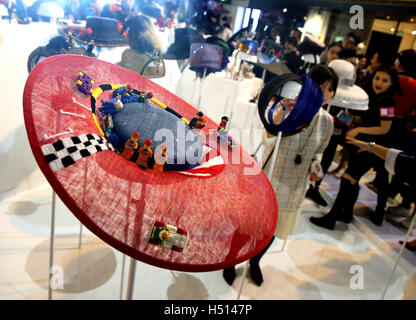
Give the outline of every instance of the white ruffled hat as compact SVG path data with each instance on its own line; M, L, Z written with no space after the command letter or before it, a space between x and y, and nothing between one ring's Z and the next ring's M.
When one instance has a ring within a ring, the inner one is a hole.
M54 2L42 2L37 11L38 15L46 17L55 18L64 18L64 9L58 3Z
M363 89L356 85L354 85L354 78L355 69L353 65L349 62L344 60L337 59L330 62L328 66L332 68L338 76L339 80L337 90L335 96L327 103L335 106L356 110L361 110L363 111L368 110L368 106L369 100L368 95Z

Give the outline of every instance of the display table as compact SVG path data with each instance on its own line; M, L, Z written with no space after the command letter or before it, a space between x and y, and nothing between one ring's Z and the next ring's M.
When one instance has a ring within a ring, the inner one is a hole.
M110 245L133 258L152 265L169 269L194 272L211 271L226 268L249 259L263 249L271 239L277 222L277 205L274 192L267 178L261 169L244 149L221 152L229 158L223 172L212 178L194 178L171 172L158 172L140 169L111 150L98 152L56 172L52 171L41 151L41 147L52 140L45 141L45 133L49 136L71 130L71 133L60 135L58 139L85 134L101 135L89 111L78 104L89 105L89 97L82 98L73 91L73 70L82 70L94 78L96 84L125 83L144 91L150 91L161 101L188 119L195 115L196 109L151 81L118 66L83 56L54 56L38 64L29 76L24 93L24 111L26 127L31 147L39 166L54 190L64 203L87 228ZM153 221L160 221L188 230L189 237L186 249L181 253L165 249L148 242ZM216 123L209 119L203 133L218 127ZM59 113L63 107L65 111L84 115L85 119ZM235 161L237 155L241 156L240 161Z

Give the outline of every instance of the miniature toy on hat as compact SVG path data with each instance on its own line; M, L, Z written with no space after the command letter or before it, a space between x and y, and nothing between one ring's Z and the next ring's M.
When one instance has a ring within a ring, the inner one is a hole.
M197 112L196 116L191 119L189 123L189 127L192 129L194 129L197 123L199 118L203 116L203 112L199 111L200 112Z
M140 168L147 169L149 160L151 159L153 155L153 150L152 152L151 147L153 143L151 139L146 139L144 142L144 146L140 147L138 151L138 158L136 162Z
M196 125L195 123L195 127L196 129L200 129L204 128L207 123L204 117L200 116L202 117L198 118Z
M113 115L120 109L123 107L123 103L120 99L120 98L119 94L118 96L108 101L102 100L102 106L99 110L102 116Z
M80 91L86 95L91 95L91 94L93 90L92 88L94 83L94 79L93 81L92 78L85 73L81 71L80 70L77 74L76 82L75 83L75 87Z
M172 225L166 224L160 221L155 221L152 226L149 239L149 243L157 245L165 249L167 249L181 253L186 247L188 241L189 235L188 231L177 227Z
M123 151L121 154L125 159L130 160L133 155L135 150L137 150L138 146L138 139L140 138L140 134L138 132L134 132L131 137L125 144Z
M227 134L224 130L223 128L222 128L217 131L218 133L217 141L221 144L225 146L226 148L231 149L237 146L236 145L234 142Z
M153 170L158 171L163 171L164 166L168 159L167 153L167 149L168 149L167 145L164 144L160 146L159 151L155 153L154 158L155 162L153 166Z
M74 41L72 33L73 32L69 31L67 37L66 36L65 40L68 44L69 48L72 46L75 46L75 39Z
M144 93L146 92L141 92L138 96L138 102L143 103L148 103L149 100L153 98L153 94L150 92Z
M223 116L221 119L221 121L218 127L217 131L221 130L225 130L228 122L229 120L230 119L226 116Z
M104 119L104 135L107 140L108 141L114 146L116 147L120 145L122 142L121 140L114 130L114 125L111 114L108 114Z
M95 44L94 40L91 40L88 44L87 48L87 52L91 54L93 54L93 49L95 48Z

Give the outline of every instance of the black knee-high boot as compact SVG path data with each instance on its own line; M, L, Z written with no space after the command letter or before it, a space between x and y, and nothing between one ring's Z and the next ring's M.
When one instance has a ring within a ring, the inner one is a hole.
M339 191L333 206L330 211L326 216L322 217L311 217L310 220L315 225L331 230L335 228L336 221L342 221L346 223L350 223L352 221L353 209L355 203L358 197L359 191L359 187L358 183L352 184L347 178L342 178Z
M271 240L262 251L252 258L250 260L250 270L251 276L254 282L259 286L260 286L263 281L262 275L259 266L259 262L261 258L270 246L272 243L275 237L273 236ZM236 277L235 266L233 266L223 270L223 276L226 282L230 285L233 283Z
M370 214L370 220L376 225L382 225L384 218L385 207L387 202L388 192L388 176L387 172L381 171L379 171L380 178L379 179L379 186L377 198L377 203L376 210L375 212Z
M250 260L250 274L253 281L257 286L261 286L263 279L260 267L259 268L259 263L261 258L266 252L271 245L275 237L273 236L271 240L262 251L252 258Z
M353 217L353 209L358 197L359 193L359 187L358 180L356 184L351 184L347 179L343 179L346 181L344 181L345 187L344 186L345 197L343 200L343 209L342 211L337 213L336 215L337 219L346 223L350 223L352 221Z
M233 266L228 268L227 268L223 270L223 277L228 284L231 285L232 285L236 277L235 266Z

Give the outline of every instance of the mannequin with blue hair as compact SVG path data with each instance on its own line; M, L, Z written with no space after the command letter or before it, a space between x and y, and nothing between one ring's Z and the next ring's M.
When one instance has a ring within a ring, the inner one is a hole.
M279 216L275 233L278 238L285 240L295 230L301 209L301 205L305 197L305 191L310 181L315 181L319 179L319 173L314 169L319 166L318 160L325 149L331 137L333 129L333 117L321 107L331 99L335 93L338 81L337 74L330 68L323 65L316 65L310 70L309 75L299 76L292 74L286 74L278 77L267 83L260 94L258 107L260 117L267 132L271 135L277 135L277 141L273 155L264 168L276 193L279 210ZM250 274L253 281L258 286L262 285L263 279L259 264L261 258L273 242L274 236L269 244L257 255L250 260ZM224 270L223 275L228 284L232 284L236 276L235 269L232 267Z

